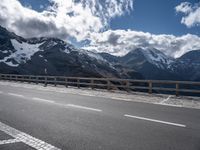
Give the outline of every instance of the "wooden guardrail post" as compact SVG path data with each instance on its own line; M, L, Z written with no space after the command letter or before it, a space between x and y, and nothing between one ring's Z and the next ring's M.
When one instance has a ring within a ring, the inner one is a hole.
M77 82L77 87L80 88L80 79L78 77Z
M29 76L28 79L29 81L27 82L31 83L31 76Z
M47 77L43 77L45 78L45 83L44 85L46 88L47 84Z
M36 78L35 76L36 84L40 83L39 82L39 79L37 75Z
M91 79L91 88L94 89L94 79Z
M126 84L126 88L127 92L130 92L130 83L127 79Z
M152 81L150 81L148 82L149 86L149 94L152 94Z
M65 78L65 85L67 89L68 86L68 78Z
M54 85L56 88L57 84L57 77L54 77Z
M179 96L179 83L176 83L176 96Z
M107 90L111 90L111 83L107 78Z

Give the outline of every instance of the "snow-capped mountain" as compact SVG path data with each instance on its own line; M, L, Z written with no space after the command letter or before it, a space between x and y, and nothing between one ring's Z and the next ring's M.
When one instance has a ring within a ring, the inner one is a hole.
M165 54L160 51L156 49L145 49L140 48L136 49L127 54L126 56L122 57L122 60L127 60L128 57L130 62L131 61L133 60L131 59L137 59L133 57L135 56L139 56L145 58L147 62L151 63L152 64L161 69L169 69L172 63L174 63L175 60L174 59L170 57L165 55Z
M140 73L144 76L145 79L151 79L170 80L188 80L199 81L200 79L200 59L199 61L200 55L200 51L193 51L188 53L177 59L172 58L166 55L160 51L155 49L146 49L138 48L131 51L127 54L125 56L119 57L118 57L103 53L101 53L101 56L108 61L113 64L120 64L127 67Z
M179 58L178 58L176 62L173 66L175 69L177 73L182 74L184 75L185 79L189 79L193 81L200 81L200 50L193 50L195 51L191 51L185 54Z
M139 79L149 79L172 80L185 80L200 81L200 50L192 51L177 59L171 58L160 51L156 49L146 49L138 48L131 51L124 56L118 57L105 53L98 53L76 48L72 45L62 40L55 38L46 38L46 37L26 39L16 35L8 31L4 28L0 27L0 73L30 74L37 75L46 75L44 74L53 75L80 76L87 77L111 77Z
M97 53L75 48L74 46L62 40L55 38L45 38L47 37L26 39L16 35L8 31L4 28L0 27L0 73L8 73L25 74L42 75L46 74L51 75L81 76L88 77L117 77L132 78L135 76L130 76L126 74L122 74L118 72L116 68L110 63Z

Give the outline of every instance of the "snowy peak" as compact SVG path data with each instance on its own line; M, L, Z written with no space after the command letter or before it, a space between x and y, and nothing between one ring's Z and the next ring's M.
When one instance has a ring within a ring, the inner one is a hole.
M155 65L159 68L165 69L166 68L170 68L171 65L174 61L174 59L170 57L165 55L165 54L160 51L156 49L144 49L140 50L142 51L144 55L150 63L154 64Z
M156 49L146 49L138 48L130 52L125 56L124 55L125 60L127 59L134 60L135 62L139 61L142 62L146 61L157 67L161 69L166 69L170 68L171 64L174 63L175 60L174 59L170 57L165 55L165 54L160 51Z

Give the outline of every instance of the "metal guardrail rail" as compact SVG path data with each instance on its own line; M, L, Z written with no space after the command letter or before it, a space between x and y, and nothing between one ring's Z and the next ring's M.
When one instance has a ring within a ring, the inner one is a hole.
M26 75L4 74L0 74L0 80L18 81L23 82L28 82L35 83L37 84L42 83L46 86L49 84L54 84L55 86L60 85L65 85L66 87L71 86L75 86L79 88L84 87L90 87L93 89L98 88L110 90L123 90L129 92L134 91L138 91L147 92L150 94L155 93L153 92L158 93L158 91L167 92L172 92L177 96L181 95L181 93L193 93L200 94L200 82L182 81L178 81L156 80L136 80L128 79L106 78L93 78L77 77L55 76L44 76Z

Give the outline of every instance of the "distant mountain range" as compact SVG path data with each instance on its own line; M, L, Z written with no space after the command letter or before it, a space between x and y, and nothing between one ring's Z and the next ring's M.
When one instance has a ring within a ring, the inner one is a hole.
M55 38L44 38L46 37L26 39L6 30L6 29L0 26L0 73L24 74L43 75L58 75L71 76L94 77L112 77L119 78L142 79L176 80L183 80L200 81L200 50L191 51L177 59L171 58L160 51L156 49L144 49L138 48L131 51L126 55L121 57L114 56L107 53L96 53L89 51L75 48L74 46L62 40Z
M104 77L127 78L143 78L141 74L132 70L125 72L119 72L111 63L106 60L99 54L84 50L75 48L74 46L68 43L56 38L36 38L26 39L8 31L4 28L0 26L0 73L24 74L41 75L55 75L70 76L93 77Z

